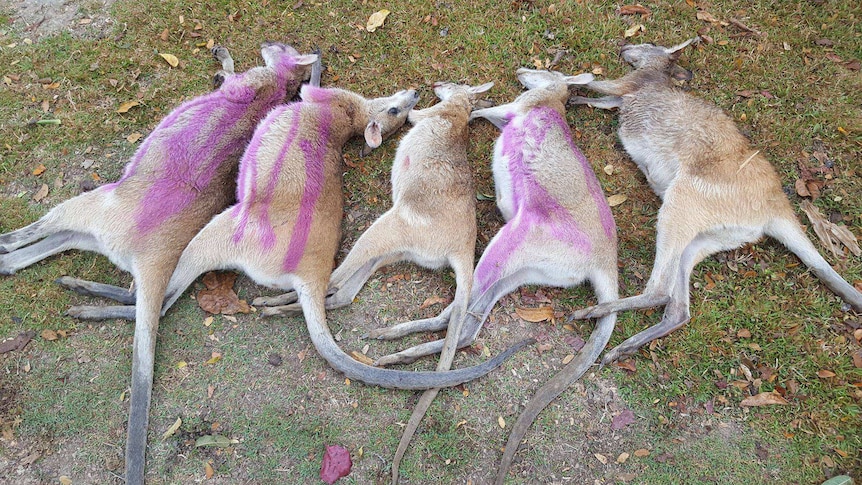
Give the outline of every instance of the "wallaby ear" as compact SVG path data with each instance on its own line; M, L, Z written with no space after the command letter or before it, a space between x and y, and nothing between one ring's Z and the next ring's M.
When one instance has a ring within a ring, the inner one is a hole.
M690 81L693 77L693 73L689 70L678 66L674 64L671 69L670 75L674 79L680 81Z
M296 65L308 65L312 64L318 60L318 54L304 54L306 55L301 55L295 58Z
M680 51L689 45L696 42L700 42L700 38L701 37L697 36L689 39L682 43L672 47L664 49L667 55L676 55L677 58L680 54Z
M593 82L594 78L593 74L589 73L584 73L574 76L565 76L564 79L567 85L584 85Z
M494 82L489 82L479 86L471 87L467 90L472 94L478 94L483 93L489 90L494 86Z
M368 146L373 149L379 147L382 142L382 134L380 124L376 121L371 121L366 127L364 134L365 141Z

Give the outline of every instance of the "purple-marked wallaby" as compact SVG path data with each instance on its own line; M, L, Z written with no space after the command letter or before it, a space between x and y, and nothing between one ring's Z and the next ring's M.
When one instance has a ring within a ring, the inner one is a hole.
M382 266L405 260L434 269L448 264L455 272L456 290L447 328L447 338L437 368L438 372L449 370L455 354L457 340L471 293L476 236L475 193L471 168L467 158L470 113L478 95L493 87L493 82L476 87L437 82L433 88L441 102L430 108L410 111L407 119L413 126L400 142L392 167L391 179L393 206L376 220L360 237L344 260L330 277L326 308L333 309L349 305L372 274ZM422 395L404 431L392 465L392 481L398 481L398 465L425 412L439 390L431 388ZM296 300L296 293L273 297L262 297L254 301L254 306L276 305L263 309L263 314L271 315L301 311L299 304L283 304Z
M588 83L592 78L590 74L571 77L555 72L520 69L517 74L520 82L529 89L510 104L473 111L471 118L486 118L502 131L494 148L493 167L497 205L507 222L489 244L476 266L469 307L457 347L463 347L474 341L485 319L500 298L522 285L535 284L570 287L589 280L600 303L618 298L616 229L610 209L590 164L573 142L565 117L565 103L569 96L568 85ZM614 328L616 316L611 314L599 319L588 342L576 358L540 389L527 405L512 430L501 465L497 481L501 484L522 438L539 412L593 364L604 348ZM379 338L395 338L414 331L443 329L455 307L451 304L439 317L411 322L372 332L372 336ZM380 359L388 363L411 361L423 355L439 352L442 340L418 346Z
M334 368L352 379L389 388L424 389L457 385L490 372L527 342L521 344L478 366L445 373L396 371L365 365L348 356L335 343L325 320L325 300L332 266L339 242L342 213L342 148L349 139L363 133L368 146L375 149L383 139L401 126L419 98L414 90L399 92L389 97L368 100L354 93L339 89L325 89L306 86L301 91L302 101L274 109L259 126L241 161L237 190L237 203L212 219L191 241L182 255L167 290L165 308L169 307L201 273L219 269L235 269L243 271L259 284L283 290L294 290L303 312L311 339L320 355Z
M119 181L105 185L60 204L35 223L0 237L0 274L9 274L54 254L70 249L91 250L105 255L117 266L131 273L137 289L133 294L125 289L70 279L70 285L92 294L113 298L133 306L76 309L71 314L93 318L135 318L131 395L126 452L126 484L143 484L149 407L151 399L155 342L162 304L169 279L185 246L211 217L230 203L239 159L252 136L255 127L268 111L295 93L301 81L308 78L316 55L301 55L290 46L266 42L260 50L266 67L255 67L242 74L233 74L233 62L225 48L214 49L214 55L222 61L224 81L219 89L184 103L167 115L144 141L131 159Z
M656 260L643 294L577 311L574 318L591 318L618 311L666 305L662 321L630 338L603 356L605 363L634 352L641 346L682 326L689 320L689 279L694 266L710 255L756 241L765 235L775 238L796 254L823 283L858 311L862 311L862 295L829 265L805 235L782 188L778 175L760 151L753 149L729 117L717 106L683 92L673 85L672 76L680 70L675 66L682 49L698 38L670 48L646 44L623 46L620 56L636 69L618 80L594 81L587 88L609 96L596 99L575 97L575 103L620 109L618 135L626 150L645 175L652 188L662 200L657 222Z

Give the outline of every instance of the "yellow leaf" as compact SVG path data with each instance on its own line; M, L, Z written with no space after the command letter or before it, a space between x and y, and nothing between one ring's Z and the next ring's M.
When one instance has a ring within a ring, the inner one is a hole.
M209 316L203 321L203 325L206 327L208 327L213 323L214 319L213 315Z
M178 417L176 421L165 431L162 436L162 439L166 439L174 434L180 427L182 423L182 421L180 417Z
M46 171L46 167L42 164L41 163L38 167L33 170L32 174L36 176L38 176L40 175Z
M177 57L171 54L167 53L160 53L159 55L172 67L177 67L179 63L179 61Z
M644 30L644 26L641 24L635 24L625 30L624 35L625 38L634 37L632 36L636 35L639 31Z
M504 429L506 425L506 423L503 417L502 416L498 416L498 425L502 428Z
M122 103L116 112L121 114L124 113L128 112L132 107L138 106L141 104L137 101L132 100L134 101L129 101Z
M609 197L608 197L607 201L609 205L609 206L613 207L617 206L621 204L627 200L627 196L623 194L616 194Z
M177 368L181 369L187 366L187 363L184 361L180 361L176 363Z
M140 133L135 132L131 134L126 138L128 142L133 144L137 142L143 135Z
M611 164L607 164L603 169L603 170L608 176L612 175L614 170L614 166Z
M562 363L564 365L568 364L570 362L574 359L574 354L568 354L567 356L563 358Z
M352 351L351 356L356 360L364 364L369 365L373 365L374 361L372 359L358 351Z
M213 351L209 360L204 363L207 364L214 364L221 360L222 356L219 352L218 352Z
M377 28L382 26L386 18L390 13L390 10L383 9L377 12L376 12L370 16L367 22L366 27L367 32L374 32Z
M516 314L521 318L529 322L539 322L547 320L552 320L554 316L553 308L549 306L544 306L536 308L531 308L515 307Z

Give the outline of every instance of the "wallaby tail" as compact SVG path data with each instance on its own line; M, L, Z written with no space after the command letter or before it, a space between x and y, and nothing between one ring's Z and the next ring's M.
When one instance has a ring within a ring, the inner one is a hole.
M595 327L587 342L575 359L571 362L541 387L526 405L524 410L517 420L508 439L495 483L499 485L503 484L516 452L529 427L541 411L587 371L597 359L606 346L614 329L617 317L615 312L598 319ZM612 277L608 275L601 275L593 279L594 290L599 303L616 300L618 295L616 273L612 273Z
M781 218L770 221L765 230L766 234L776 239L784 245L792 252L797 255L808 268L829 288L857 311L862 311L862 294L836 272L823 257L804 233L798 222L794 219Z
M318 353L334 368L349 378L385 388L420 390L454 386L481 377L497 367L519 350L535 341L535 339L528 339L514 345L497 356L479 365L447 372L419 372L382 369L360 363L346 354L339 348L330 332L325 320L324 300L326 291L325 283L319 288L311 289L303 284L296 287L306 321L309 334Z
M142 485L144 481L148 420L152 393L155 347L161 307L169 275L151 274L141 277L141 272L139 268L135 273L137 286L136 321L134 339L130 406L126 447L126 466L125 479L127 485Z

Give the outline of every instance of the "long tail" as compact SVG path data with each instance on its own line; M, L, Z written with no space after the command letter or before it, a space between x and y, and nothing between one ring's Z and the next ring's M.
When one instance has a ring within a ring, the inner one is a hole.
M130 407L127 433L126 454L126 485L139 485L144 483L145 460L149 411L152 392L155 346L162 302L169 275L149 275L141 277L140 270L136 268L135 275L138 285L136 306L136 322L133 346L133 356Z
M540 412L575 381L583 375L597 359L606 346L614 329L616 321L616 313L612 313L597 320L596 326L584 347L574 360L565 367L556 375L543 385L530 400L514 425L507 442L495 483L499 485L503 484L520 443L534 420ZM610 301L617 299L617 291L616 274L611 278L603 278L604 281L594 281L595 290L599 302Z
M349 378L385 388L420 390L454 386L481 377L497 367L519 350L535 342L535 339L528 339L517 343L497 356L479 365L447 372L418 372L383 369L362 364L349 356L339 348L326 325L324 308L325 286L321 289L310 292L306 287L298 287L297 290L309 333L317 351L331 366Z
M862 311L862 294L836 272L817 250L804 233L796 220L783 218L772 220L766 229L766 233L779 241L800 258L805 265L830 289L853 307L857 311Z

